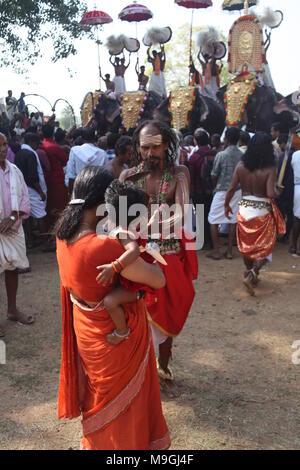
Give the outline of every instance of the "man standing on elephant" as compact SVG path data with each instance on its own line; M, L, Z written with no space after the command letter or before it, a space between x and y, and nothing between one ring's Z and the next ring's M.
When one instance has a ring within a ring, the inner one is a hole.
M117 96L118 97L122 95L126 90L125 77L125 73L130 64L130 57L129 55L129 60L127 65L125 65L125 57L121 58L116 57L114 61L113 62L112 57L111 55L109 60L112 65L113 65L115 72L114 82L115 86L115 92Z
M177 141L175 133L166 125L158 121L145 121L139 126L133 137L133 152L139 166L123 172L120 177L121 182L131 178L150 196L149 209L160 208L153 213L159 214L159 238L154 240L160 247L161 254L165 256L167 266L161 266L167 280L166 287L155 292L148 304L149 317L153 334L154 345L159 348L159 355L157 364L159 377L166 380L174 380L174 376L169 364L173 338L178 335L183 327L192 304L195 294L192 281L197 277L198 268L196 253L192 244L187 243L184 230L177 226L183 227L183 220L182 216L185 212L184 205L189 203L189 190L190 182L188 169L184 166L175 165L177 154ZM166 221L163 214L176 203L176 214L172 217L168 216ZM169 230L170 236L167 240L164 234Z
M150 79L149 90L157 94L163 98L167 98L167 93L165 81L164 72L166 62L166 58L164 46L162 44L160 53L153 49L153 57L151 57L150 52L150 46L147 51L148 61L153 67L153 71Z

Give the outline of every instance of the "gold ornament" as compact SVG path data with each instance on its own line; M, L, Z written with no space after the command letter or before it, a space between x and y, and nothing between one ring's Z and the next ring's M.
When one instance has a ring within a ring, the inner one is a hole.
M146 93L142 91L136 92L125 92L122 101L122 116L124 124L124 127L127 131L131 128L135 128L140 115L141 110L144 106L144 100Z
M85 127L88 123L92 117L94 112L93 109L97 104L99 99L100 94L99 92L95 92L94 94L93 92L93 99L92 97L92 93L88 93L85 98L81 107L81 116L82 126Z
M251 16L243 16L236 20L230 31L229 40L229 69L230 73L239 73L243 64L247 63L255 72L261 72L263 69L263 65L265 61L265 52L263 44L263 34L262 27L255 16L249 15Z
M241 117L243 113L244 106L246 106L248 98L254 92L257 81L254 75L249 74L248 76L244 77L236 77L233 84L232 82L228 85L226 93L227 97L227 101L226 120L229 125L237 124L241 121ZM238 81L238 85L236 84Z
M172 91L171 100L171 111L173 118L173 127L178 130L182 128L186 127L187 123L188 112L190 111L193 104L194 98L195 87L189 87L185 88L177 88Z

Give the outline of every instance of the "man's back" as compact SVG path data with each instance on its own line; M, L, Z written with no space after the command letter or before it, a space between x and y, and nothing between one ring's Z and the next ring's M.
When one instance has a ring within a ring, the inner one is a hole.
M206 180L206 167L210 167L212 164L212 160L208 160L207 156L212 156L211 150L209 146L201 146L193 154L190 158L188 166L190 171L191 185L191 191L192 195L201 193L205 193L206 191L211 189L211 187L207 187L208 183Z
M275 191L276 171L276 167L272 166L261 169L257 169L253 171L248 170L244 165L242 161L237 168L238 175L243 195L252 195L258 197L267 197L272 198L276 197Z
M39 182L37 166L36 158L35 154L27 149L22 149L15 155L15 164L21 171L23 175L26 185L30 187L34 188L34 184Z
M60 184L64 182L64 175L63 168L67 163L68 159L68 155L62 150L60 146L50 139L44 139L42 143L42 148L46 153L49 159L51 167L51 171L47 175L48 183Z
M215 158L213 169L211 175L218 178L217 180L216 191L226 191L230 185L235 168L242 158L243 154L236 145L229 145L225 150L218 153Z

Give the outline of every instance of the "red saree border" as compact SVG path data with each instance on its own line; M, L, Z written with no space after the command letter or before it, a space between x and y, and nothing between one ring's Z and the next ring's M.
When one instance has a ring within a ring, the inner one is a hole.
M144 360L142 362L137 372L124 389L109 403L102 409L88 418L82 421L83 436L87 436L89 434L102 429L124 411L127 406L129 405L139 392L144 381L146 368L148 362L151 343L151 335L150 333L148 345Z
M169 432L167 432L163 437L157 440L153 441L150 442L149 446L149 450L168 450L171 444L171 441ZM81 440L80 445L80 450L83 451L87 451L90 450L86 447L85 446Z
M171 441L169 432L167 432L163 437L157 440L150 442L149 446L149 450L165 450L169 449L170 445L171 445Z

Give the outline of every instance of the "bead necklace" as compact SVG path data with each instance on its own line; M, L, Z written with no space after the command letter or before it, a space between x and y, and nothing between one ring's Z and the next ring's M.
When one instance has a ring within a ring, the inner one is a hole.
M168 192L169 184L170 180L171 182L172 176L168 169L164 169L162 175L159 188L158 194L154 194L150 195L149 205L150 204L161 204L165 202ZM141 188L141 189L145 189L146 185L146 176L143 176L142 178L137 181L137 186ZM141 163L137 166L138 172L143 172L144 170L144 165L145 164Z

